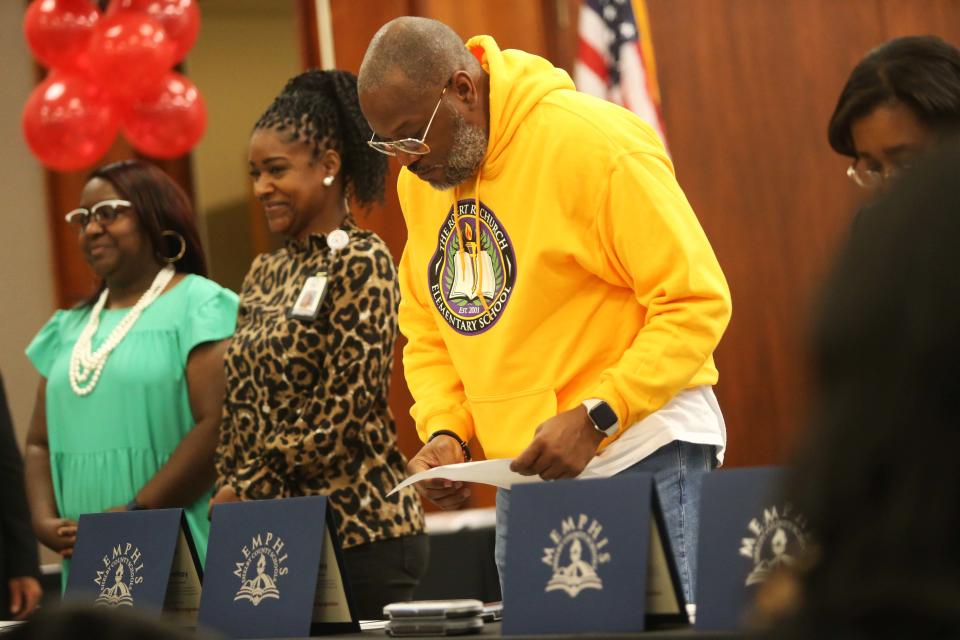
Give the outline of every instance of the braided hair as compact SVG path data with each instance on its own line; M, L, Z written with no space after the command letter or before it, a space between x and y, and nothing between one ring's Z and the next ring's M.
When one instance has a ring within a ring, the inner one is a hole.
M356 76L348 71L311 69L289 80L284 88L255 124L254 130L269 129L289 133L293 139L305 142L311 146L313 157L317 158L327 150L333 150L340 154L345 193L363 206L383 201L387 161L387 157L366 145L373 133L360 109L358 97Z

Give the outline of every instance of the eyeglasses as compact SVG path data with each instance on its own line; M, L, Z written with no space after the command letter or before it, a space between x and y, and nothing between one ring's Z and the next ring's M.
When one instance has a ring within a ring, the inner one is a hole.
M880 171L858 167L856 161L846 170L846 175L861 188L872 190L879 188L886 182L894 178L899 174L910 167L911 165L907 163L903 163L891 166Z
M446 90L446 85L442 91L421 138L408 138L392 141L385 141L375 140L376 134L374 133L368 143L369 146L383 154L390 156L396 156L398 152L411 155L425 155L430 153L431 148L424 142L441 103Z
M88 209L83 207L72 210L65 215L65 220L72 225L79 229L85 229L91 220L96 221L101 226L110 224L115 221L122 211L132 207L132 203L128 201L120 199L109 199L95 204Z

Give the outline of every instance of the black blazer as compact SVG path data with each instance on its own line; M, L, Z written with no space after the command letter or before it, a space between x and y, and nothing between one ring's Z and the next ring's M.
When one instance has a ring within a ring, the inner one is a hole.
M0 607L0 619L7 617L9 611L8 600L8 580L16 577L39 576L38 565L37 543L32 530L31 521L24 490L24 473L23 462L16 441L6 396L0 375Z

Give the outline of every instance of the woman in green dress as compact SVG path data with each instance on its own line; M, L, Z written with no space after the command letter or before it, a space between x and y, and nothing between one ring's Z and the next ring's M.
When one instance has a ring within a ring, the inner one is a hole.
M34 528L40 541L66 559L72 555L78 517L83 513L183 506L202 562L205 557L208 527L206 511L214 476L213 460L224 393L223 358L228 337L235 331L238 296L205 278L206 266L188 198L168 176L152 165L134 160L106 165L93 173L83 189L79 208L67 213L67 221L76 228L83 255L102 282L96 295L73 309L57 311L32 341L26 353L42 376L26 445L28 496Z

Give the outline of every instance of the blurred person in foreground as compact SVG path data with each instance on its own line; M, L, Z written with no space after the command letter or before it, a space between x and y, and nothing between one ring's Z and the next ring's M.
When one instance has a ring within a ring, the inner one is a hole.
M956 543L960 522L960 467L954 458L960 447L960 422L957 411L960 382L955 370L960 353L960 281L955 268L956 245L960 236L960 146L951 145L929 157L895 184L862 220L841 255L826 288L815 327L814 370L817 383L812 428L802 446L786 488L787 499L805 515L818 545L802 562L790 581L783 574L766 589L765 613L780 609L776 637L813 638L960 637L960 546Z
M124 607L112 608L70 604L53 606L40 612L25 624L3 634L4 640L67 640L82 639L111 640L214 640L220 636L213 635L206 629L199 631L182 627L161 618L156 614L134 608Z

